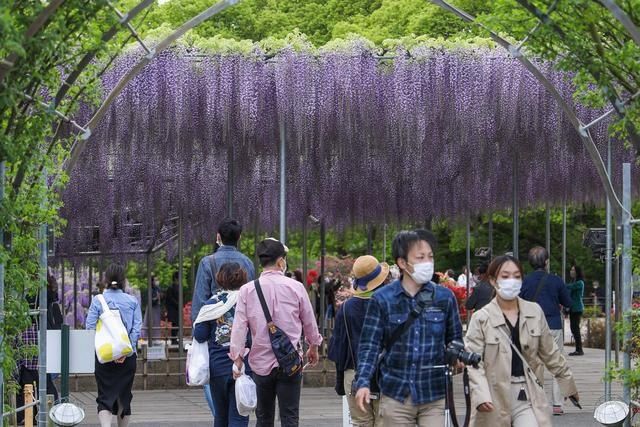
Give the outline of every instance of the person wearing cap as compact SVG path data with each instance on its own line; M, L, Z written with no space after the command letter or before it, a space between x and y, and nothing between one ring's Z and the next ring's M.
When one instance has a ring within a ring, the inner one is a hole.
M281 370L271 346L267 322L256 291L255 282L250 282L240 288L231 335L230 356L240 372L244 363L247 330L250 330L252 342L249 358L257 393L257 406L256 411L257 427L270 427L274 425L275 403L277 397L280 413L280 420L283 427L298 426L302 371L290 376ZM287 269L287 247L278 240L270 238L258 243L257 252L263 271L258 280L274 324L285 332L294 347L301 350L301 337L303 333L309 345L307 356L310 365L315 366L318 361L318 347L322 341L308 296L304 286L296 280L287 277L283 274ZM234 377L240 376L234 370Z
M372 398L372 380L379 368L379 385L381 394L380 415L384 426L436 426L445 424L445 348L453 341L462 341L462 329L456 299L451 290L431 282L434 271L435 236L426 230L401 231L395 236L392 246L392 256L402 273L401 278L375 292L368 305L359 344L355 387L357 391L355 399L361 410L365 411ZM413 313L417 313L415 320L404 330L405 324ZM398 331L403 331L390 345L387 341ZM378 364L378 357L382 354L382 359Z
M352 425L358 427L377 427L382 426L382 419L378 416L379 410L379 400L373 400L365 406L365 411L361 410L355 402L355 396L351 392L357 364L358 347L368 305L374 292L382 286L389 275L389 266L385 263L379 263L375 257L368 255L357 258L353 266L352 273L354 277L354 292L353 297L347 299L337 313L335 321L335 326L329 347L328 358L336 363L336 392L340 395L346 395L351 417Z

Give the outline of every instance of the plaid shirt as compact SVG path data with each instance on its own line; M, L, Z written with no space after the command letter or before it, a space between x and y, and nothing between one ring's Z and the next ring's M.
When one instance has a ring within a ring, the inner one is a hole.
M439 400L445 398L445 377L443 368L433 369L433 365L445 365L445 347L450 341L462 339L462 329L455 297L450 290L432 283L424 284L420 292L430 292L435 288L432 304L424 309L421 315L387 352L380 365L379 383L382 394L402 402L410 395L414 406ZM383 348L383 344L407 319L411 311L416 305L416 298L406 293L399 279L375 292L369 304L359 346L359 355L356 388L369 387L371 378L375 372L377 359Z
M19 345L25 350L32 350L26 347L33 347L37 348L38 344L38 330L36 325L32 325L22 332L21 337L19 341ZM20 360L18 364L18 368L23 367L30 370L38 370L38 359L37 354L35 357L31 357Z

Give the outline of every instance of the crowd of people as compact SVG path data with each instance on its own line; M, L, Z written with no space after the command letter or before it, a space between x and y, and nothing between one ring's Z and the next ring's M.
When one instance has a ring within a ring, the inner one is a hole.
M471 426L551 426L551 415L562 415L566 397L578 402L577 388L563 352L563 307L569 316L577 348L572 356L584 355L579 330L584 286L581 269L573 264L570 273L573 282L567 285L558 276L549 273L549 255L542 246L529 251L529 262L534 271L526 277L519 261L511 255L499 256L478 266L471 275L465 269L457 279L452 271L436 275L437 243L433 234L425 229L397 233L392 244L393 267L367 254L354 260L349 289L335 301L333 331L328 347L328 358L336 363L336 394L346 396L353 426L444 425L447 373L461 370L468 361L451 356L451 348L479 355L477 363L467 367L471 404ZM298 426L303 370L316 365L323 340L311 300L301 274L288 274L286 245L269 237L258 244L256 253L262 272L257 275L252 261L237 249L243 228L237 220L225 219L218 227L216 251L202 258L197 268L191 310L194 342L207 343L209 351L209 383L202 388L217 427L249 425L249 417L238 413L234 380L244 373L250 375L255 383L257 399L255 414L258 426L273 426L277 399L281 426ZM139 299L125 293L126 282L124 266L114 263L106 269L103 297L110 311L118 311L134 352L105 363L96 362L98 416L102 427L110 426L114 414L119 427L127 426L131 415L132 388L136 370L136 347L150 316L155 320L160 302L159 282L154 282L144 321ZM164 296L171 324L178 326L178 274ZM86 329L99 329L104 306L94 297L88 312ZM470 317L464 334L455 287L472 290L463 305ZM550 404L542 387L545 369L554 377ZM28 362L21 364L21 379L33 380ZM280 354L283 348L291 349L287 355ZM323 280L316 275L306 281Z

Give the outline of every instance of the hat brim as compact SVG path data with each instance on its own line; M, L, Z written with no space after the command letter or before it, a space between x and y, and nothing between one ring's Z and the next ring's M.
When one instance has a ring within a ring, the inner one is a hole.
M354 297L365 293L370 292L377 288L384 283L385 280L388 276L390 272L390 268L387 263L383 262L384 263L380 263L381 269L380 274L373 279L368 282L366 290L359 290L354 293Z

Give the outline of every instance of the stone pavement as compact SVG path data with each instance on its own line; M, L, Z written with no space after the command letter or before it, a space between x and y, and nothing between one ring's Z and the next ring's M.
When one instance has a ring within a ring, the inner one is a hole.
M134 391L133 408L134 415L131 420L131 425L136 427L205 426L211 425L212 419L200 388L176 390ZM586 349L584 357L569 357L569 362L577 381L583 407L582 411L570 405L565 406L566 415L554 418L554 426L571 427L577 426L584 427L597 425L592 417L594 406L604 393L603 379L604 354L603 350ZM342 425L342 401L331 388L304 388L301 401L301 426L316 427L338 427ZM86 426L99 426L95 409L95 393L73 393L72 399L82 404L87 413ZM461 376L457 375L454 385L458 415L464 416L464 400L462 392ZM613 384L613 394L621 394L620 384ZM550 391L550 379L546 380L545 388ZM566 352L572 351L572 347L565 347ZM254 420L250 425L256 425Z

